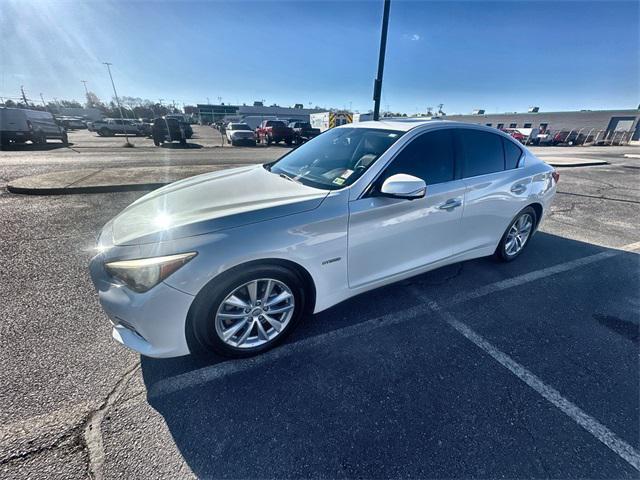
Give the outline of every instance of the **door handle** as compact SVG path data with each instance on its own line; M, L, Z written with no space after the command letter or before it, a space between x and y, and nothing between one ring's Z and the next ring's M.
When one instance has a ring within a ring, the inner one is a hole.
M450 199L445 202L445 203L441 204L438 208L442 210L451 210L461 206L462 205L462 201L457 199Z
M522 184L515 184L517 185L513 185L510 190L511 192L516 194L520 194L525 192L527 188L526 185Z

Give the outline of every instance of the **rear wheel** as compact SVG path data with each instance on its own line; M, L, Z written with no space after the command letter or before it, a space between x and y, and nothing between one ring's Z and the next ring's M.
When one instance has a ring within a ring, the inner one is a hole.
M535 210L531 207L527 207L518 214L511 223L504 234L496 250L495 254L497 258L503 261L511 261L518 257L527 245L534 231L537 219Z
M68 136L66 132L62 134L61 140L64 145L68 145Z
M268 135L265 135L265 144L268 146L270 146L272 142L272 138Z
M110 132L109 129L105 128L100 128L102 129L98 130L98 134L101 136L110 136Z
M186 332L191 353L200 353L212 352L231 357L247 357L269 350L278 344L292 331L303 315L306 297L302 281L297 274L284 267L276 265L256 265L231 272L209 283L197 296L190 310Z

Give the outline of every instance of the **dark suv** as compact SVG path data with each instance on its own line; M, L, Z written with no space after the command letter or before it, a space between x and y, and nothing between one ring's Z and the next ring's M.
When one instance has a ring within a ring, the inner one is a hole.
M158 146L165 142L179 141L181 145L186 145L187 141L187 138L190 138L183 123L173 118L164 118L161 117L154 119L152 129L152 137L155 145Z

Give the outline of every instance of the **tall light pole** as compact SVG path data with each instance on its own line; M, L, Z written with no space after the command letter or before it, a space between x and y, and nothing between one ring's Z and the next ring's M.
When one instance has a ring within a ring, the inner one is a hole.
M107 67L110 78L114 92L114 93L119 110L121 116L121 120L123 120L123 128L124 126L124 118L122 108L119 99L111 72L110 67L112 64L108 62L103 62ZM124 129L126 143L125 145L129 147L133 146L129 141L128 134L125 127Z
M384 4L382 26L377 76L374 82L374 93L373 97L374 101L374 107L373 120L379 120L380 105L384 65L386 49L388 25L390 4L390 0L384 0Z
M85 92L86 104L89 104L89 100L88 93L89 93L87 87L87 81L85 80L81 80L81 84L82 82L84 85Z

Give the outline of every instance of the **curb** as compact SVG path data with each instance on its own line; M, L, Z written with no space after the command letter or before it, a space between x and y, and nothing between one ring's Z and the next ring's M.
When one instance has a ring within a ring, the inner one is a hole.
M564 167L566 168L575 167L598 166L609 165L609 162L605 161L600 161L596 162L592 161L585 162L565 163L567 164L551 162L544 162L550 165L556 167Z
M30 195L66 195L79 194L102 193L120 192L137 191L154 190L174 182L166 183L133 184L115 185L109 185L78 187L73 187L31 188L14 186L9 183L6 187L9 192L17 194Z

